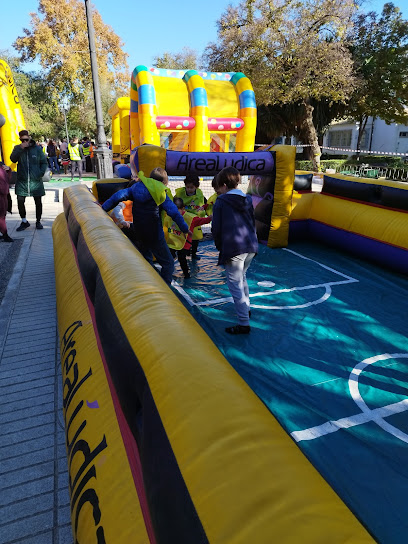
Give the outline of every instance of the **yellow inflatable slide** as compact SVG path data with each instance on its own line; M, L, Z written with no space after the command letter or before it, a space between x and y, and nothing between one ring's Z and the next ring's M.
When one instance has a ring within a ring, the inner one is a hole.
M17 165L10 161L10 155L14 146L20 143L18 134L20 130L25 129L25 123L13 77L10 67L4 60L0 59L0 160L15 170Z

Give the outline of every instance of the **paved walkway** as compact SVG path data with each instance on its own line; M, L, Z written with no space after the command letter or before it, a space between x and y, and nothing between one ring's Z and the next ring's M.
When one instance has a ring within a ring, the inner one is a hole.
M53 220L62 210L62 190L60 202L55 202L55 192L49 190L44 200L43 230L37 231L35 227L34 199L27 199L27 217L32 226L24 232L15 232L20 223L17 211L16 197L12 194L14 214L6 216L10 237L23 241L4 293L0 308L0 544L73 544L70 520L67 465L62 410L62 388L58 344L53 250L51 230Z

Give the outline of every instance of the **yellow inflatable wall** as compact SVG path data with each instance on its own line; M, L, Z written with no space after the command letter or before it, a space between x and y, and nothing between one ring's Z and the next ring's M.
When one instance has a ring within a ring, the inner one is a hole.
M10 67L5 61L0 59L0 114L4 116L5 120L5 124L0 129L1 148L0 151L1 160L6 164L15 170L17 165L10 161L10 155L14 146L20 143L18 133L25 128L25 124L17 92Z
M357 255L402 273L408 274L408 188L407 183L382 179L375 180L336 174L330 175L324 174L322 193L310 193L300 194L295 192L293 198L293 208L290 215L290 233L291 239L306 237L319 240Z

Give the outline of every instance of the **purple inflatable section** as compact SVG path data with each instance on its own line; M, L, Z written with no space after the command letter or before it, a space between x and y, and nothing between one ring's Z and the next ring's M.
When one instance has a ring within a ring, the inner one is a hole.
M189 173L205 176L213 176L225 167L232 166L239 170L242 175L267 174L273 171L274 167L274 153L269 151L224 153L208 152L183 152L167 150L166 155L166 170L169 175L185 175Z
M311 219L299 221L291 221L290 226L290 241L305 239L305 238L323 242L333 247L346 250L361 258L374 262L382 266L404 274L408 274L408 251L385 243L327 225Z

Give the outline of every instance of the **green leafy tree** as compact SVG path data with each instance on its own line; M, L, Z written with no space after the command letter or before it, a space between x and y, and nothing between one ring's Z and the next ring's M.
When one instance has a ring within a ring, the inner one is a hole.
M58 130L55 129L55 112L49 101L48 87L45 82L42 76L33 72L24 72L22 69L20 59L6 50L0 50L0 58L4 59L9 65L13 73L13 77L18 94L26 125L35 139L49 135L55 138L58 134Z
M246 0L236 7L229 6L218 22L218 38L216 43L210 43L205 50L204 59L207 69L218 71L243 71L252 80L258 104L269 105L286 105L293 104L298 106L298 129L303 135L303 142L310 145L314 167L318 170L320 162L320 151L317 132L313 117L314 103L324 101L329 104L347 100L355 86L351 56L346 43L346 31L350 24L355 7L353 0L289 0L285 2L278 0Z
M198 56L196 51L188 47L184 47L181 51L177 53L165 52L160 56L154 57L153 65L159 68L167 68L175 70L192 69L198 69Z
M69 126L73 127L75 135L85 135L96 138L96 119L94 105L94 99L93 92L90 88L87 93L79 104L72 104L68 113L68 120ZM120 95L113 96L109 83L101 79L100 84L101 99L104 122L104 129L107 136L111 134L111 118L108 111L111 106Z
M288 104L260 105L257 109L258 118L257 129L257 143L264 143L282 135L289 137L293 135L301 142L307 141L307 135L303 130L304 126L302 122L304 114L303 104L295 103ZM347 104L339 102L332 103L328 99L324 99L317 101L312 99L311 104L313 108L313 122L320 141L324 132L328 127L334 118L341 117L344 113ZM303 152L305 159L309 158L308 147L304 147Z
M58 104L62 96L67 97L72 106L77 106L87 99L92 88L92 83L87 28L84 2L77 0L39 0L38 13L32 13L30 28L24 30L24 36L18 37L13 45L21 53L21 62L39 60L42 68L42 76L49 89L48 96L56 113ZM127 63L127 54L122 51L123 42L109 25L105 24L97 10L93 10L99 77L110 87L113 101L118 92L128 92L130 78Z
M408 21L403 19L400 9L391 3L386 3L380 15L373 12L359 14L356 19L350 39L351 43L350 49L354 60L356 72L361 82L349 102L347 110L348 115L359 122L359 131L357 149L360 149L360 143L370 116L374 118L379 117L388 123L396 122L404 124L408 122L407 108L408 102Z

